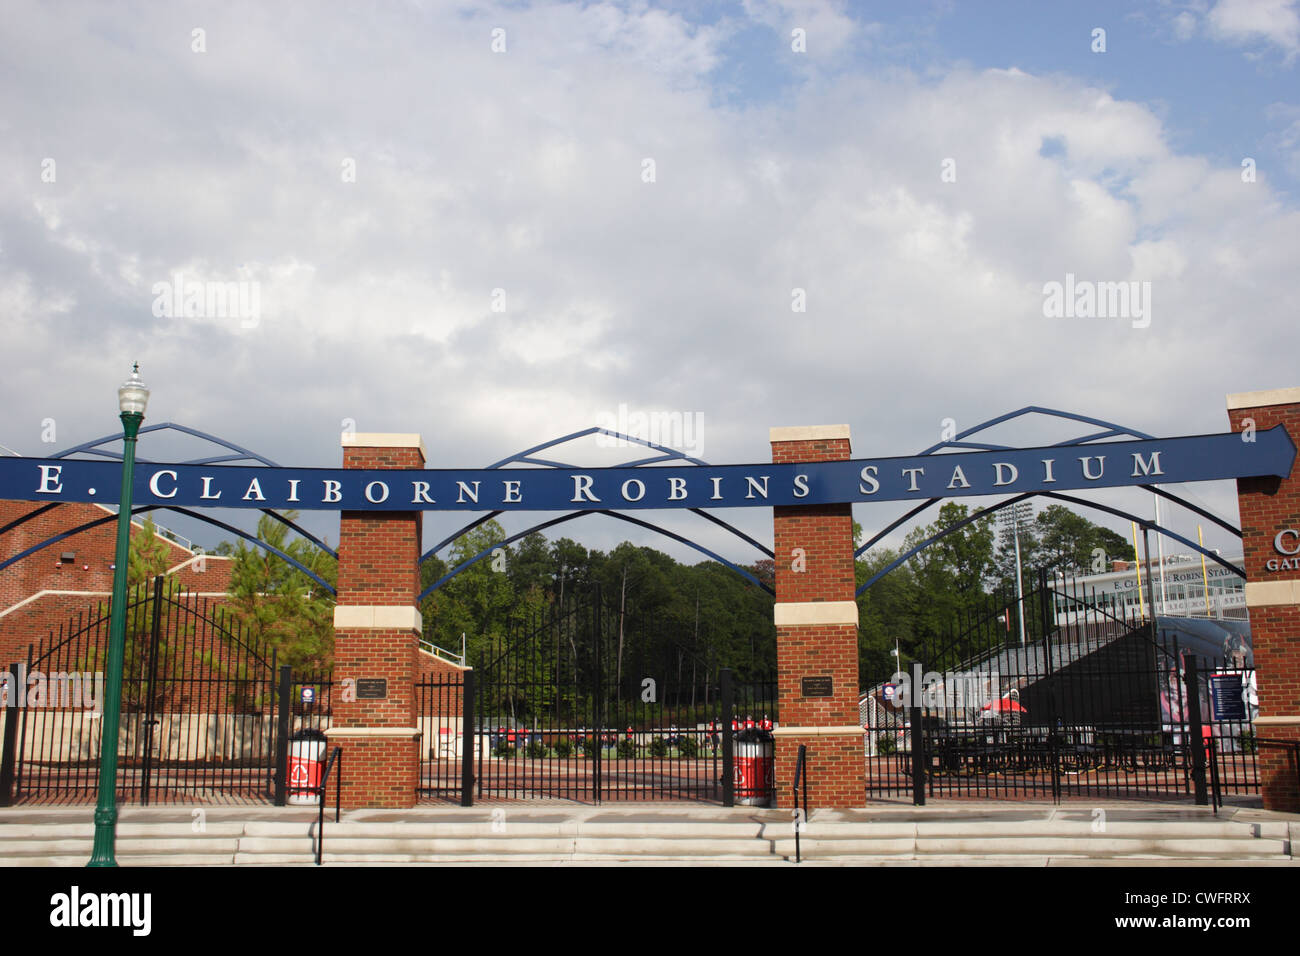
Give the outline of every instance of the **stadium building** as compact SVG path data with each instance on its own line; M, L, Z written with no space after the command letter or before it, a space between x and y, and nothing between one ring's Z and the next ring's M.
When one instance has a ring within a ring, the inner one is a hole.
M1111 571L1084 576L1062 576L1065 586L1061 590L1071 594L1078 592L1086 593L1088 603L1104 606L1117 617L1191 617L1238 620L1247 619L1244 577L1198 555L1169 555L1161 562L1113 562ZM1073 623L1078 612L1074 601L1059 593L1056 600L1056 619L1059 624ZM1239 569L1244 567L1243 556L1225 557L1227 562Z

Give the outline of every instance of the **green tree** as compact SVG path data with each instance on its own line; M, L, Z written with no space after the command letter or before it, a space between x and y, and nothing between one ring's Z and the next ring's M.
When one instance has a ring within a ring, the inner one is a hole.
M918 616L919 588L913 568L905 562L878 580L857 599L859 610L859 661L860 683L867 686L888 678L900 665L905 669L908 661L916 658L919 651L920 634ZM886 548L856 563L856 585L861 586L865 581L896 560L899 553ZM893 652L897 648L901 653L897 664Z
M986 585L996 577L993 515L983 515L951 532L910 559L916 585L916 607L913 636L918 643L918 652L928 665L939 666L947 661L928 659L934 652L919 651L919 642L930 641L932 648L939 646L938 642L951 636L964 620L981 609L987 598ZM958 525L971 514L967 505L949 501L941 507L938 518L933 524L913 530L905 540L905 547L909 550L942 531Z
M1022 522L1018 530L1020 554L1020 564L1023 584L1026 589L1032 588L1038 568L1043 566L1043 554L1038 536L1036 523L1031 522ZM995 555L995 577L998 589L1014 589L1017 569L1016 540L1009 531L1001 539Z
M496 547L507 535L497 520L490 520L458 537L452 544L440 574L435 577L434 572L439 569L432 558L422 570L422 579L429 583L486 550L488 554L447 582L422 603L421 609L426 639L439 646L450 649L460 648L462 633L466 638L468 660L472 664L483 664L491 649L500 645L510 629L511 613L517 602L509 571L513 554L508 546Z
M1050 567L1071 574L1092 574L1100 564L1100 570L1107 570L1111 560L1134 560L1134 553L1130 544L1112 530L1095 524L1082 516L1061 505L1052 504L1040 512L1035 520L1035 530L1040 544L1034 563L1036 567Z
M223 543L216 551L233 556L227 607L253 645L276 649L278 662L292 666L296 672L325 673L332 667L334 637L333 620L334 598L307 575L265 549L248 546L241 540L236 544ZM297 536L290 538L290 529L283 523L265 515L258 520L256 539L281 551L333 585L337 573L336 561L309 541ZM298 518L297 511L280 512L289 522Z
M578 594L585 594L589 591L592 581L592 556L585 547L569 538L560 538L550 544L550 564L553 583L552 590L558 600L561 604Z
M546 537L538 532L522 538L512 549L507 566L507 575L516 594L523 595L535 590L547 591L553 582L552 563L551 553Z
M155 577L166 572L171 551L167 543L159 534L151 516L146 515L143 520L141 529L136 529L133 525L128 558L128 587L133 591L152 582Z
M628 542L623 542L611 553L600 574L605 601L618 610L618 631L616 657L616 681L622 683L625 650L627 642L626 626L630 601L640 615L664 611L669 603L672 593L669 583L669 571L675 563L670 557L652 549L635 546Z

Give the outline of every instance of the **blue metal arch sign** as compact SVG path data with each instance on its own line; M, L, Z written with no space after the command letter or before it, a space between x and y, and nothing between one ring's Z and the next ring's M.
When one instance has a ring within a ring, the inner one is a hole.
M204 507L357 511L547 511L762 507L981 496L1290 475L1297 448L1281 425L1249 435L1230 433L1213 435L817 463L655 467L383 470L138 463L132 497L138 506ZM0 498L25 501L118 503L122 466L107 460L0 458Z

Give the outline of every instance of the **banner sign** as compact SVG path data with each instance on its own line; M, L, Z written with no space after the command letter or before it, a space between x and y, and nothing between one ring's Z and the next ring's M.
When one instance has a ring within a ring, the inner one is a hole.
M1248 442L1238 433L1204 436L816 463L662 467L391 470L340 469L136 463L133 502L138 506L263 508L308 510L507 511L627 510L788 506L980 496L1289 475L1297 449L1281 425L1253 434ZM118 503L121 463L95 460L0 457L0 499L36 501Z

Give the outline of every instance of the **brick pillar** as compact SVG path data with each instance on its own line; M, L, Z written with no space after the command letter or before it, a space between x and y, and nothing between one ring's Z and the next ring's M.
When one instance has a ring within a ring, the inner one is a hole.
M1293 473L1286 478L1264 477L1237 480L1246 577L1245 595L1249 614L1259 699L1259 715L1255 727L1257 736L1291 741L1300 740L1300 560L1275 550L1275 537L1285 529L1300 529L1300 475ZM1259 431L1281 423L1295 442L1300 440L1300 387L1229 395L1226 402L1233 431L1241 432L1251 424ZM1261 747L1257 755L1263 805L1266 809L1300 812L1300 797L1295 766L1286 751ZM1297 546L1297 536L1287 535L1281 542L1287 551Z
M800 743L806 745L809 804L813 809L861 807L865 802L865 766L863 732L859 721L858 649L851 505L850 504L774 507L774 530L778 683L780 725L776 731L776 774L778 806L791 806L790 788ZM771 428L772 459L775 464L845 460L850 459L850 438L848 425ZM804 681L810 678L809 695L822 695L829 679L830 696L804 696Z
M418 730L414 684L422 625L418 607L421 518L420 512L344 511L341 516L335 630L333 720L328 735L331 747L341 745L345 751L342 802L345 807L409 808L415 804L418 779ZM425 453L419 434L345 434L342 440L345 469L416 469L424 467ZM341 700L340 681L354 680L355 700ZM390 496L408 493L399 480L389 484ZM373 494L381 497L383 490L375 487Z

